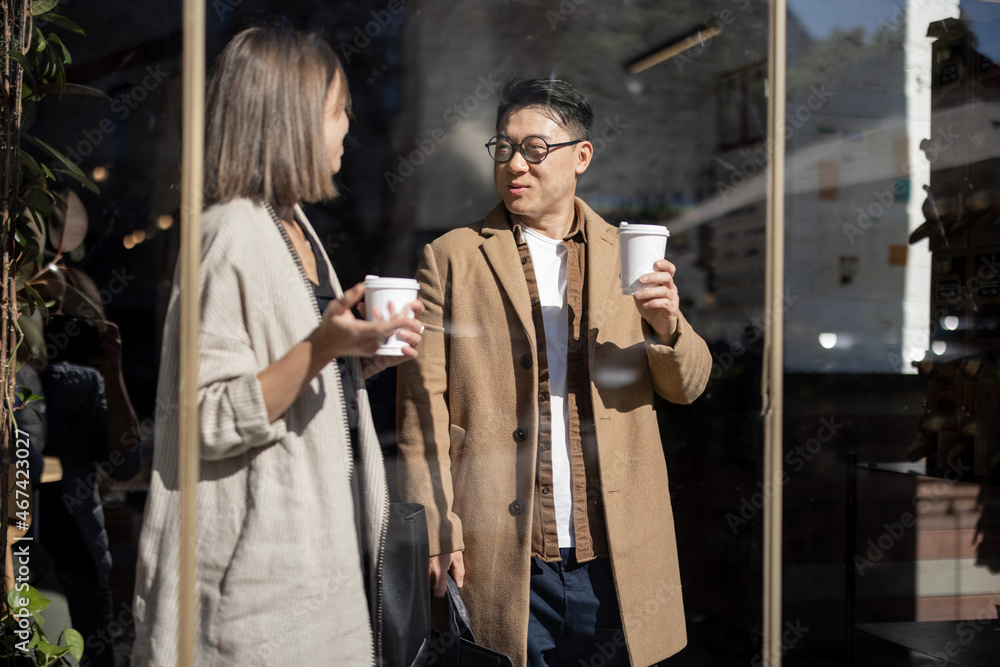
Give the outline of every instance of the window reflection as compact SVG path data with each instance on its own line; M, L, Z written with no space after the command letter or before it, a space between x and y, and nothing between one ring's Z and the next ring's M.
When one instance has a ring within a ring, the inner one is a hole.
M993 276L988 264L997 245L996 160L1000 146L994 142L992 77L997 5L983 2L852 3L853 12L834 16L825 3L795 0L789 7L812 46L789 53L789 116L809 105L806 89L829 91L830 98L793 132L789 142L788 288L802 295L803 308L786 311L786 386L809 393L822 386L827 395L790 403L791 420L804 424L829 411L850 423L830 456L846 465L844 530L850 566L844 569L845 625L864 631L844 634L848 657L858 661L878 655L901 661L912 655L956 658L968 664L987 664L988 635L972 634L976 641L961 641L962 620L997 617L992 593L1000 582L980 558L978 545L992 543L995 521L984 511L997 477L987 461L996 447L992 426L997 409L993 363L996 345L992 309ZM809 601L838 595L810 578L824 571L833 574L837 558L815 552L823 542L836 552L838 539L786 548L787 615L800 612L816 620ZM839 472L815 468L788 483L786 521L806 522L800 503L809 502L833 519L841 508L817 496L807 485L840 478ZM815 352L816 335L836 329L839 342L826 353ZM844 333L854 342L840 346Z
M766 168L772 152L766 131L767 3L759 0L712 0L708 2L513 2L329 3L307 0L288 8L259 0L209 2L207 13L210 58L245 22L280 12L290 24L322 30L346 64L356 111L341 177L346 197L308 211L346 284L369 274L410 275L424 241L479 218L496 203L491 161L481 145L495 134L493 88L509 74L562 77L587 94L596 111L594 160L578 191L605 219L667 224L686 316L712 345L714 365L706 396L686 409L658 405L672 484L691 644L675 664L745 664L759 649L762 513L760 370L764 330L780 317L786 328L786 619L812 628L786 652L786 662L804 664L853 651L878 655L896 650L852 632L850 624L953 620L984 610L995 590L995 503L986 486L902 476L884 463L941 475L967 467L977 479L993 473L1000 440L996 358L1000 350L1000 289L995 270L1000 212L1000 144L996 142L1000 4L962 0L862 1L789 0L785 292L779 313L764 309ZM101 197L80 193L93 221L87 255L78 259L101 290L127 276L127 285L104 304L127 342L125 370L149 455L161 324L179 233L180 3L117 5L74 0L61 3L88 35L66 38L74 57L69 79L104 90L111 99L72 97L41 111L34 131L71 156L101 185ZM144 497L142 477L106 493L117 575L116 612L131 600L130 552ZM715 19L721 31L634 75L626 65ZM392 454L394 379L389 374L372 384L377 420ZM870 569L854 565L907 511L915 522ZM852 496L849 453L863 463L882 463L880 471L859 470Z

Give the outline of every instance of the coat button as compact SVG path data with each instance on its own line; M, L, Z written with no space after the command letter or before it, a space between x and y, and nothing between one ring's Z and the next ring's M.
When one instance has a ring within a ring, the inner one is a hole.
M530 369L532 366L532 360L530 355L526 354L521 357L520 361L521 365L524 369Z
M540 400L543 402L548 401L550 397L549 393L544 391L540 393Z
M550 492L550 488L548 487L543 487L541 491L543 495L548 495Z
M509 506L509 511L511 515L516 515L520 514L523 510L523 503L519 500L514 500Z
M524 441L527 437L527 431L523 428L519 428L514 431L513 435L516 439L520 441Z
M526 264L528 260L527 259L526 257L522 257L521 260L522 265Z

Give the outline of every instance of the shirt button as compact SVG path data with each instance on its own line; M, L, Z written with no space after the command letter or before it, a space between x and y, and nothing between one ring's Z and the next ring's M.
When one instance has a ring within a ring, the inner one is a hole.
M543 402L548 401L550 397L549 393L544 391L540 393L540 400Z
M513 434L514 438L520 441L524 441L527 437L527 431L523 428L517 428Z
M530 369L532 366L532 360L530 355L526 354L521 357L520 362L521 366L525 369Z
M522 265L526 264L528 260L527 259L526 257L522 257L521 260Z
M540 446L541 450L544 451L548 451L550 447L550 445L546 443L542 443Z
M510 514L515 516L519 514L523 511L523 503L519 500L514 500L509 506L509 510Z
M543 487L542 489L542 493L543 495L547 495L551 492L550 491L549 487Z

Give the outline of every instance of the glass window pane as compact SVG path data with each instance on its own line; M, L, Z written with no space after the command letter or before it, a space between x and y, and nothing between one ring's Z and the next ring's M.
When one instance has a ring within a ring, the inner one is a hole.
M996 249L997 186L992 69L998 4L974 1L828 3L817 0L789 0L787 147L785 365L786 412L785 619L812 629L786 656L792 664L821 664L809 656L846 655L853 664L919 664L930 656L972 665L989 664L997 646L977 631L959 638L969 620L996 619L997 573L990 543L995 529L996 472L988 461L997 444L991 426L996 409L991 365L996 349L992 312L993 254Z
M833 37L821 6L809 27L790 21L789 126L789 286L782 314L764 309L765 217L768 3L756 0L589 2L369 1L359 2L220 0L206 6L207 47L210 63L243 26L269 20L320 33L345 66L353 110L337 181L341 197L302 206L344 288L370 275L412 277L427 242L485 217L500 201L496 165L482 145L497 133L497 89L511 76L564 79L585 95L594 111L589 166L575 181L576 195L608 224L657 224L670 230L665 257L675 266L681 313L710 349L711 371L703 394L688 406L645 392L640 400L653 403L668 476L657 493L636 498L638 521L613 523L612 556L623 534L636 543L675 534L688 644L670 665L747 664L760 654L763 506L775 483L762 479L761 365L764 331L780 316L788 325L788 370L810 376L802 391L832 397L815 378L869 372L916 382L905 358L908 348L926 347L926 287L909 311L900 297L920 280L895 264L888 276L870 273L871 239L891 237L873 222L855 246L843 239L841 208L857 226L855 206L874 204L868 158L908 160L918 135L898 128L910 127L901 83L862 78L887 51L894 59L878 71L904 72L898 43L883 37L863 12ZM157 400L164 334L180 235L182 25L180 3L61 1L57 12L81 24L80 36L52 21L41 28L59 34L72 54L66 78L105 94L53 96L38 104L29 132L65 154L100 190L94 194L67 175L59 183L76 191L90 224L82 248L59 258L74 314L90 320L88 306L121 329L123 383L137 420L113 421L126 413L115 375L105 382L114 440L143 459L134 477L108 455L109 469L94 477L94 460L63 463L64 480L45 488L37 522L59 567L85 569L85 578L109 556L110 618L101 596L62 591L84 602L71 621L107 658L113 649L121 665L135 638L132 611L139 535L149 490L155 483L156 427L176 418L173 403ZM788 659L842 649L843 626L819 629L843 598L829 544L843 545L843 531L831 539L820 530L844 517L842 456L830 444L813 453L811 439L827 421L839 430L843 412L825 407L789 427L789 442L806 449L788 462L790 492L805 480L821 480L824 520L790 511L787 518L791 615L813 629L788 647ZM367 382L375 430L383 447L391 496L397 498L396 375L390 368ZM106 550L59 508L71 499L100 497L109 542ZM596 324L584 337L595 352L637 363L646 357L639 337L626 344ZM672 599L659 594L666 580L649 578L649 596L629 612L637 627L660 628ZM921 211L922 191L913 167L888 183L895 211ZM661 463L634 470L603 443L598 463L627 490ZM273 537L293 554L313 554L342 545L308 544L295 531L304 514L278 524ZM523 414L498 412L482 416L510 447ZM584 285L587 295L602 289L634 319L635 310L613 278ZM627 398L628 372L610 375L614 388L591 391L609 405ZM482 326L448 331L455 344L490 340ZM553 149L538 170L583 149L576 145ZM477 563L473 535L466 543L471 587ZM516 500L500 502L500 521L514 521ZM465 442L453 429L439 446L459 451ZM261 253L259 271L288 249L279 241L272 254ZM583 663L601 664L603 644L596 644ZM513 353L511 373L535 372ZM577 131L545 138L555 144L581 138ZM645 572L643 563L623 558L615 566ZM616 489L606 480L601 503L613 503ZM601 238L587 238L587 252L600 252ZM275 489L295 486L291 480L268 479ZM811 238L815 246L799 260L799 246ZM493 148L502 159L510 144L502 140ZM289 279L282 300L300 288ZM813 507L793 493L794 507ZM89 424L96 444L102 426ZM805 210L799 196L817 199ZM461 286L468 273L448 278ZM264 639L248 632L246 644ZM859 314L866 327L849 324Z

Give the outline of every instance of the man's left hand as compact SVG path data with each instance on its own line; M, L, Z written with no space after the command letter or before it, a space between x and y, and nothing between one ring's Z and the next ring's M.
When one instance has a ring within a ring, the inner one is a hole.
M401 329L396 332L397 338L405 344L401 349L403 356L378 356L361 358L362 372L364 378L368 379L386 369L417 357L418 353L416 348L421 340L421 334Z
M417 357L418 353L416 349L422 339L423 326L421 326L420 333L403 329L396 330L395 334L398 340L405 344L401 348L402 356L383 356L361 357L362 375L366 380L386 369ZM416 319L422 314L425 308L422 302L416 300L410 304L411 316ZM358 307L363 319L365 316L365 303L361 303ZM390 316L394 314L390 304Z
M662 343L672 346L676 335L680 313L678 291L674 281L675 265L668 260L660 259L654 263L654 272L642 275L639 280L643 287L632 296L640 314L658 335Z

